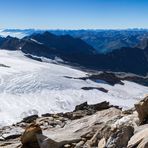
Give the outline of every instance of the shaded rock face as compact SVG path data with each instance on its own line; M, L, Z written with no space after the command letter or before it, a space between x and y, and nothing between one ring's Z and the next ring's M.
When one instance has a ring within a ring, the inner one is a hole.
M80 53L80 54L82 53L91 54L96 51L95 50L92 46L88 45L87 43L82 40L78 38L73 38L73 37L69 35L65 35L57 36L47 31L42 34L34 34L30 36L26 37L26 39L33 39L41 43L50 48L54 48L57 49L60 54L75 54Z
M137 104L135 104L135 107L138 113L139 118L140 120L140 124L143 124L148 122L148 96L145 98Z

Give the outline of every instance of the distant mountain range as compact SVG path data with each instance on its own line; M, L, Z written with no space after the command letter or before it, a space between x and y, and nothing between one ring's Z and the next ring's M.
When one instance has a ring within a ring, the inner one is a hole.
M119 30L101 30L97 29L99 30L46 30L56 35L69 35L75 38L79 38L81 39L90 45L99 53L105 53L110 52L114 50L119 49L123 47L135 47L141 43L144 40L148 38L148 30L146 29L137 29ZM4 30L0 30L0 35L4 37L6 37L9 35L13 37L22 38L26 36L29 36L35 33L42 33L46 31L44 30L26 29L22 30L18 29L2 29Z
M58 57L71 64L74 64L82 66L86 68L97 70L119 71L128 72L144 75L146 75L148 71L148 41L146 37L143 37L147 35L143 35L142 37L142 33L138 35L134 35L137 37L130 37L131 39L135 41L136 45L130 46L130 45L123 47L121 46L117 49L109 52L105 54L99 53L97 52L95 48L80 38L78 38L74 35L72 35L76 37L72 37L71 35L61 35L57 33L55 33L59 35L56 35L47 31L43 33L39 33L35 32L34 34L28 36L21 39L9 36L5 38L1 37L0 40L0 48L2 49L15 50L20 50L26 54L42 57L50 58L55 59L53 58ZM117 35L115 35L119 38L121 36ZM108 34L108 39L109 37L109 33L111 33L110 31ZM136 42L138 40L139 38L139 42Z

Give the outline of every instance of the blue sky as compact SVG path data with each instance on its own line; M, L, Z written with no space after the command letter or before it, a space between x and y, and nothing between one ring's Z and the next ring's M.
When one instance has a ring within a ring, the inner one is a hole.
M52 29L107 29L113 29L136 28L148 28L148 0L0 0L0 28L29 28Z

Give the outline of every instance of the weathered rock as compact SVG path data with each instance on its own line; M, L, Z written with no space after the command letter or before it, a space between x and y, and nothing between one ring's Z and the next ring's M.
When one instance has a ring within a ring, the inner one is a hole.
M137 148L148 148L148 137L146 138L144 138L138 146Z
M59 148L64 145L62 144L64 143L59 143L41 134L37 134L37 138L40 148Z
M125 126L121 128L116 130L111 136L108 140L106 146L108 148L125 148L127 146L128 142L132 136L134 131L134 128L130 126Z
M90 140L87 141L87 142L90 147L93 146L97 146L98 145L98 141L100 134L100 130L98 130L93 136Z
M13 126L11 127L4 127L2 131L0 133L1 136L4 140L15 139L21 136L21 135L24 131L25 130L20 127L17 127Z
M135 134L142 131L144 129L148 129L148 124L146 124L136 127L135 128L134 134Z
M133 126L135 128L138 126L139 122L139 120L137 112L132 113L134 114L124 116L120 119L116 120L116 121L112 126L111 124L112 128L113 129L117 129L118 127L118 129L123 127L124 126Z
M80 141L80 142L76 144L75 148L79 148L83 146L85 142L86 141Z
M115 108L111 108L106 110L100 111L91 116L87 116L80 119L74 120L73 120L65 125L63 128L55 128L48 130L43 131L43 134L47 137L59 143L66 142L70 144L71 143L77 143L81 141L82 137L86 138L87 139L86 135L91 135L90 139L91 138L92 138L95 133L100 129L101 130L107 123L111 124L115 122L119 116L121 119L121 110Z
M98 147L98 142L100 141L100 145L103 145L106 140L111 136L112 132L111 125L115 124L116 121L122 118L122 111L117 108L111 107L108 102L104 102L93 105L88 105L86 101L86 103L82 104L76 108L74 112L65 113L51 114L49 116L45 117L30 116L26 118L23 122L18 123L10 127L3 128L2 131L3 132L0 136L5 133L8 138L0 140L0 147L5 146L4 148L10 147L10 148L16 145L20 148L22 142L22 148L60 148L65 146L73 148L86 147L90 148L93 146ZM12 128L15 132L17 128L22 135L21 138L21 144L20 142L20 138L11 137L15 135L12 131L10 137L8 131ZM103 137L105 141L101 140ZM68 115L71 118L67 118ZM24 133L24 129L26 129L25 131ZM33 122L30 124L28 123ZM0 131L1 133L1 128Z
M21 141L24 147L27 146L29 147L27 148L39 148L38 142L37 139L37 134L42 134L42 131L39 125L33 123L31 124L27 127L25 131L21 137Z
M128 148L136 148L134 147L143 148L148 148L146 147L141 147L143 146L140 147L140 145L147 145L148 132L148 128L145 128L141 130L133 135L128 143Z
M144 123L148 122L148 96L146 97L141 101L137 104L135 104L135 107L138 113L138 116L140 120L140 124L144 124Z
M8 141L6 141L0 142L0 148L21 148L22 144L21 146L20 139L18 138L16 139L12 139Z
M99 141L98 146L98 148L105 148L106 143L106 139L104 138L103 138Z

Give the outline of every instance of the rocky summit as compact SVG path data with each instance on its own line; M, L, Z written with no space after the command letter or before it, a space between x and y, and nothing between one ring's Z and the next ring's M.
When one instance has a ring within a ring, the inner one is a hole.
M108 101L92 105L87 104L86 102L75 107L75 111L64 113L50 114L48 113L41 116L33 115L23 119L22 121L11 126L2 127L0 130L1 131L0 138L0 147L5 148L148 148L148 116L147 112L148 106L148 102L147 104L148 96L138 103L131 109L122 111L122 109L116 106L109 105Z

